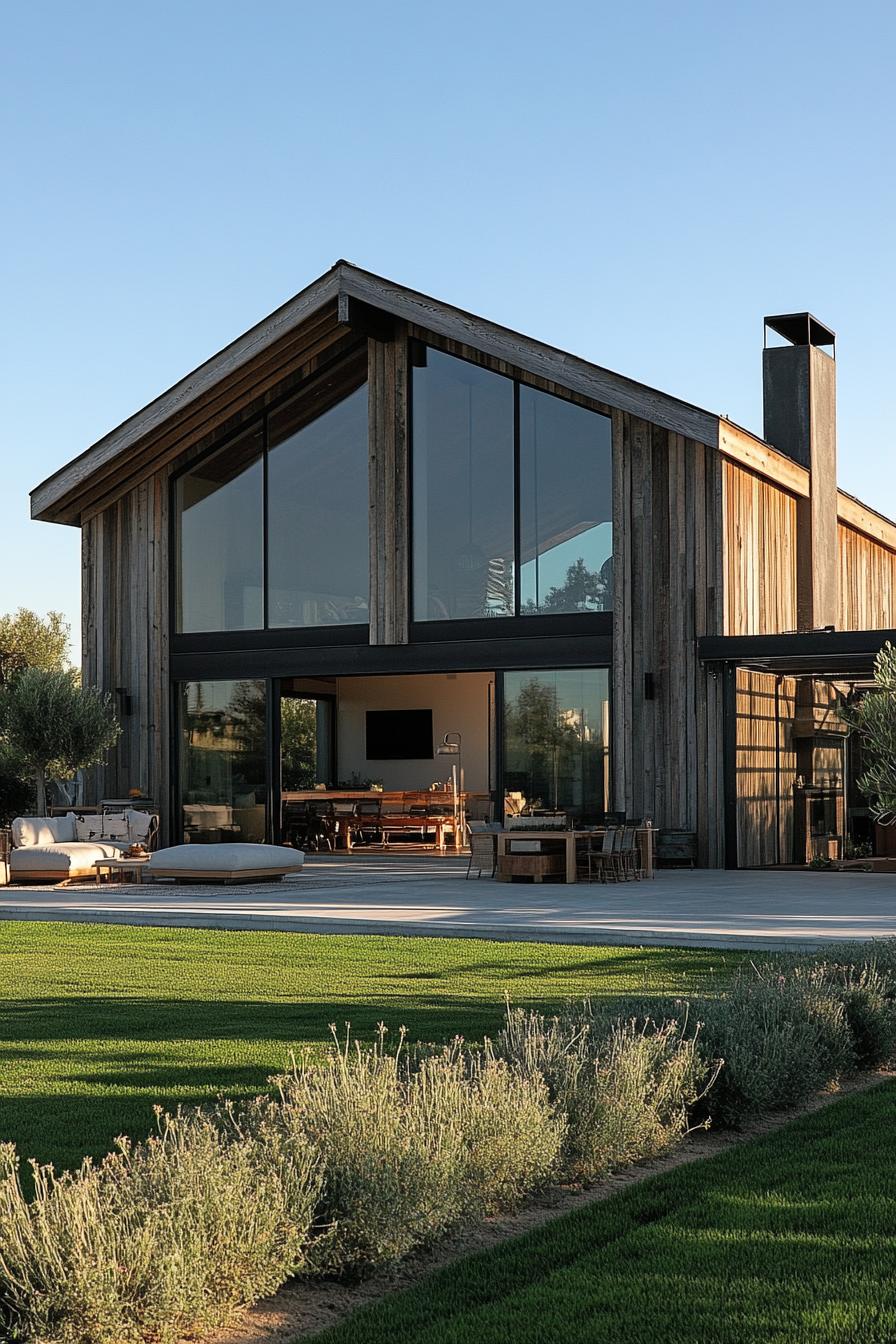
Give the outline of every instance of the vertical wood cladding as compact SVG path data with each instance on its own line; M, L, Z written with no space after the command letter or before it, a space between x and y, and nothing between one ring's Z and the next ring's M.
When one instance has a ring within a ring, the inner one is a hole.
M368 400L370 468L370 644L407 644L409 636L409 545L408 390L409 380L407 336L402 328L391 341L368 340Z
M82 524L82 663L84 682L116 693L119 689L130 697L131 713L126 715L123 696L115 695L123 732L105 767L89 772L88 798L123 797L130 788L143 788L166 814L169 788L168 537L169 472L161 472Z
M614 412L614 645L613 766L615 806L639 818L650 814L657 825L697 832L699 863L712 866L723 862L722 680L696 660L696 638L722 632L721 463L717 451L623 412ZM647 673L652 676L653 698L645 698Z
M848 525L840 523L838 529L840 576L839 615L838 627L842 629L890 629L896 627L896 553Z
M722 460L724 504L725 635L780 633L797 629L797 498L772 483L728 460Z

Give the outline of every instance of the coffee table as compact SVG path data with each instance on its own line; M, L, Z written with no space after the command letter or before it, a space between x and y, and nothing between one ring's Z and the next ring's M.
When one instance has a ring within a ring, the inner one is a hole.
M142 884L142 870L149 860L149 854L141 857L128 857L122 856L108 857L95 861L94 865L97 885L101 883L102 874L105 869L110 880L114 872L119 873L121 882L125 880L124 873L135 872L137 884Z

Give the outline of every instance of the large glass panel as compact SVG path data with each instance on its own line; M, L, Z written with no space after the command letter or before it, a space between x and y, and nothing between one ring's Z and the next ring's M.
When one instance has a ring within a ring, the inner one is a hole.
M333 727L335 701L329 698L317 697L283 696L281 700L281 765L283 790L292 791L312 789L317 785L332 784L334 772L333 759L334 734Z
M177 563L177 596L176 629L186 633L260 629L263 625L263 476L261 430L256 428L246 432L177 480L175 495Z
M307 400L299 397L271 417L269 425L268 486L268 615L270 627L308 627L367 622L369 585L367 388L365 384L315 419L308 420Z
M418 621L512 616L514 611L514 441L513 382L477 366L430 349L425 367L413 369L413 617Z
M590 823L602 819L608 794L609 744L609 671L601 667L569 670L507 672L504 677L504 792L522 795L528 808L563 811L578 820Z
M266 702L265 683L259 680L233 681L191 681L181 685L181 746L180 777L184 843L264 842L266 835Z
M522 385L520 391L520 614L555 614L612 610L612 462L611 423L609 418L553 396Z

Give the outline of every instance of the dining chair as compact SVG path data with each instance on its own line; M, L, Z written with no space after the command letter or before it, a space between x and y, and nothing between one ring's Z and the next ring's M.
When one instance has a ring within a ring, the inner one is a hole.
M599 880L603 882L620 880L617 857L619 834L619 827L607 826L604 831L599 848L593 848L593 840L589 840L588 846L583 851L585 860L584 871L589 881Z
M325 845L331 852L335 850L335 839L336 829L334 809L332 801L324 802L312 801L307 802L308 818L307 833L310 846L317 850Z
M640 880L639 860L636 848L637 835L636 826L626 825L622 829L619 847L619 863L620 873L623 880L635 879Z
M465 880L469 878L475 868L477 879L487 870L489 878L494 878L497 866L497 844L495 832L487 830L484 823L470 822L467 827L467 837L470 853Z
M384 843L384 832L382 824L382 802L378 800L360 800L355 803L352 817L349 823L352 839L359 837L363 843L372 843L371 836L375 836L380 843Z
M428 806L424 804L413 804L408 807L408 816L414 819L415 824L414 829L416 831L416 823L419 819L420 827L420 836L421 844L426 842L427 835L430 829L429 822L429 818L430 814Z

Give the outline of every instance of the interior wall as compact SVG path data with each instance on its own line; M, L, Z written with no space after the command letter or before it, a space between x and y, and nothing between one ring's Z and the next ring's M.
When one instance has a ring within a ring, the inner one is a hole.
M489 687L495 680L491 673L453 673L444 674L339 678L337 682L337 741L338 779L345 782L355 774L382 783L385 790L426 789L435 781L450 779L451 767L457 758L435 756L429 760L379 761L366 758L366 710L432 709L433 719L433 752L446 733L462 734L462 760L467 790L486 793L489 788Z

